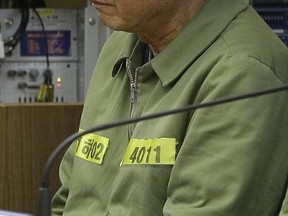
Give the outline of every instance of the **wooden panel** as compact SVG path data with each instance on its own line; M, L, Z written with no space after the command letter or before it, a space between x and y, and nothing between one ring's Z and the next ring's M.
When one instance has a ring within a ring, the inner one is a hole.
M78 130L80 117L82 109L82 104L17 104L13 105L3 104L0 107L0 199L0 209L36 214L38 201L38 189L41 183L43 176L43 169L47 159L56 146L67 137ZM50 180L50 184L53 195L60 185L58 177L58 170L60 161L64 153L63 152L53 166Z

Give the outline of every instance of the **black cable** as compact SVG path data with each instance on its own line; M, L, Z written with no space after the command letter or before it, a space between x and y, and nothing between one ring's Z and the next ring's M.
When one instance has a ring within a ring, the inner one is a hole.
M74 141L78 138L84 135L89 133L107 129L120 126L138 122L146 120L153 119L165 116L198 109L205 108L239 100L251 98L263 95L275 93L281 91L288 89L288 85L284 85L279 87L254 92L240 95L233 96L222 98L208 102L198 104L194 104L183 107L176 109L161 112L130 119L125 120L116 122L109 123L93 127L81 132L75 133L68 137L56 147L48 159L45 165L44 170L44 176L41 185L39 189L40 194L39 197L39 203L38 216L51 216L51 194L49 186L49 177L52 165L56 158L62 151L62 150L70 145Z
M48 186L49 176L53 161L54 161L61 151L75 140L80 137L88 133L94 132L111 128L125 125L142 121L179 113L209 107L240 100L245 99L251 98L263 95L275 93L281 91L288 90L288 84L279 87L257 91L250 93L227 97L216 100L211 101L198 104L194 104L183 107L176 109L161 112L148 115L140 116L142 117L133 118L121 121L109 123L93 127L81 132L75 133L68 137L61 143L57 146L48 159L45 166L44 171L44 176L42 184L43 188L44 187Z
M29 15L30 13L28 5L24 2L20 2L20 4L15 6L20 9L21 13L21 19L20 24L18 28L11 38L6 42L8 43L14 40L18 43L21 35L24 31L25 32L27 25L29 21ZM15 46L17 45L16 43Z
M36 8L32 6L33 7L31 7L34 12L38 18L41 25L41 26L43 33L44 37L45 49L46 62L47 70L46 70L44 75L45 75L44 83L48 85L51 85L52 83L52 74L50 68L49 52L48 45L48 39L46 30L42 19L40 15L36 9Z
M5 51L6 55L12 52L15 48L19 42L22 34L26 31L26 28L28 24L30 16L30 12L29 7L31 8L36 15L40 23L43 32L44 38L45 52L47 69L45 72L44 84L51 85L52 83L52 74L50 68L49 52L48 47L48 40L47 35L42 18L41 17L35 7L35 1L32 5L28 2L22 1L17 1L13 3L13 7L20 7L21 13L21 19L20 24L18 28L15 32L9 39L4 42L4 46L9 48ZM40 4L44 6L46 5L44 4Z
M29 8L26 4L22 4L20 9L21 13L21 20L18 28L15 32L8 40L4 41L4 46L9 48L8 49L7 51L5 51L5 54L8 54L12 52L19 42L20 40L21 35L25 32L27 25L29 21Z

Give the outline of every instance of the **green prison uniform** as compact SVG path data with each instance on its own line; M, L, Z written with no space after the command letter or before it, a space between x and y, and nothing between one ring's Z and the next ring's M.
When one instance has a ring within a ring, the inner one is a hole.
M82 137L69 148L61 163L60 170L61 187L54 197L52 203L53 215L78 216L213 216L275 216L285 190L288 168L288 92L283 92L192 111L96 132ZM114 32L104 46L97 63L86 98L80 125L80 131L94 126L177 108L191 104L211 101L228 96L241 94L279 86L288 83L288 49L249 5L247 0L210 0L198 14L188 23L180 34L158 55L143 65L143 55L145 47L133 33Z

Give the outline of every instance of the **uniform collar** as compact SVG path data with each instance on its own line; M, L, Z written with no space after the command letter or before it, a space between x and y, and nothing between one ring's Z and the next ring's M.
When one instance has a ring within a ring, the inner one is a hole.
M184 73L189 66L213 43L233 20L237 15L249 7L249 0L209 0L192 20L187 25L181 32L162 52L152 59L151 64L158 76L164 86L168 85ZM124 60L130 56L138 40L137 36L129 33L123 43L125 45L122 49L113 68L113 76L126 64L123 64Z
M127 58L129 58L135 47L135 46L139 40L137 36L135 34L129 33L128 33L123 41L121 41L122 45L123 43L124 45L120 51L118 57L117 57L113 68L112 75L113 76L115 76L124 66L125 68L125 62Z

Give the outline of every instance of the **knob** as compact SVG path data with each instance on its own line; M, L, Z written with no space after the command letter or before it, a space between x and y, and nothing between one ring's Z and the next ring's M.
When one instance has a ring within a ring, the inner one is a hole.
M16 76L17 74L18 73L14 70L9 70L7 73L8 77L11 77L12 78Z
M32 69L29 73L29 75L32 80L36 80L37 79L39 75L39 71L35 69Z

